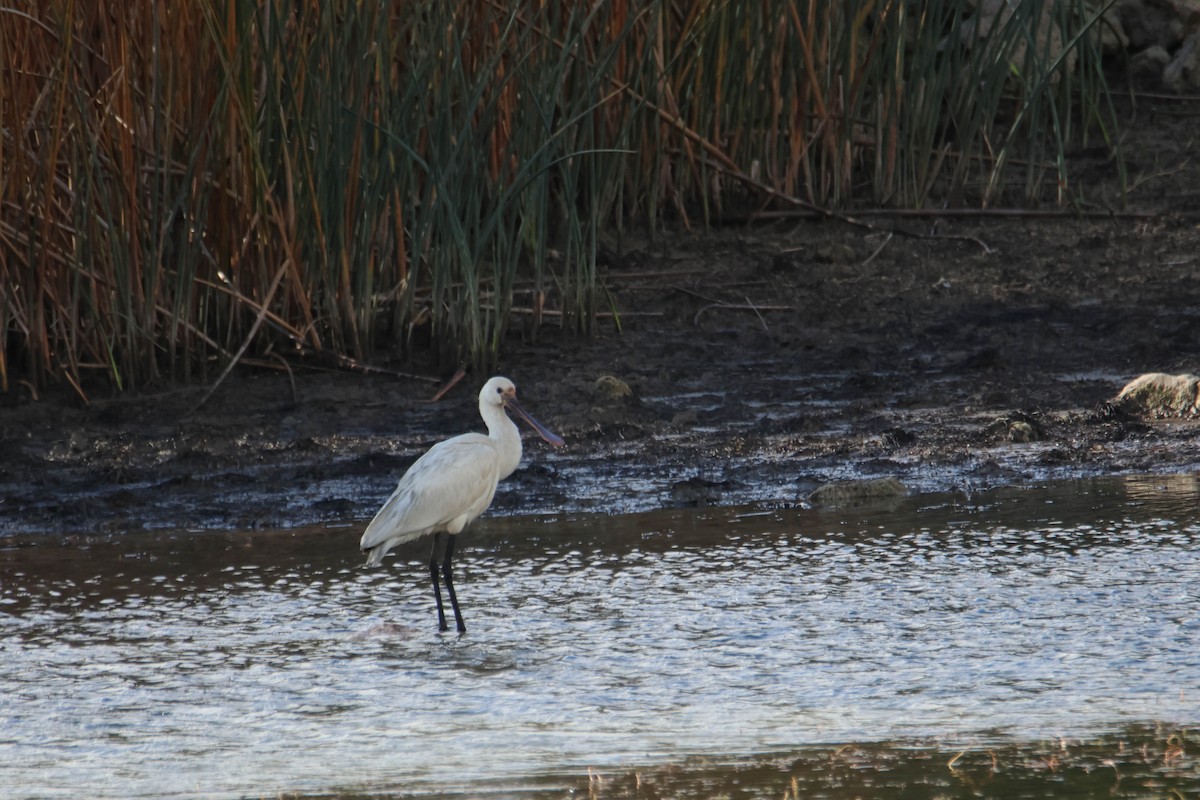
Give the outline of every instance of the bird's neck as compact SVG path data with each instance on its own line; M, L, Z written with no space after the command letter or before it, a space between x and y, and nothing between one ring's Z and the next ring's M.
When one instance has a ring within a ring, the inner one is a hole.
M480 410L487 427L489 437L495 442L499 456L499 479L504 479L516 469L521 459L522 447L520 433L515 423L508 417L502 407L490 406Z

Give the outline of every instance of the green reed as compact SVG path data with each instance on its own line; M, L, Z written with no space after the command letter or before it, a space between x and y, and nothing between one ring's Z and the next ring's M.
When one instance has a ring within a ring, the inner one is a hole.
M1079 197L1067 171L1066 149L1091 131L1115 141L1098 50L1097 12L1078 0L1029 0L989 25L979 25L966 2L634 0L588 3L307 0L206 0L135 4L117 11L75 0L23 1L0 8L0 128L0 391L67 383L85 399L90 387L213 380L233 359L264 366L309 358L337 364L430 352L444 363L493 363L517 314L531 332L550 322L585 333L608 302L596 264L602 238L628 227L709 224L765 208L1070 203Z

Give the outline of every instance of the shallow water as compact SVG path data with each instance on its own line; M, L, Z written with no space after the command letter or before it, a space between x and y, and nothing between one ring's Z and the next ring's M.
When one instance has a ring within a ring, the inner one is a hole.
M920 741L973 749L1052 737L1101 736L1151 722L1190 727L1200 720L1200 485L1194 475L1076 482L974 495L922 495L890 506L844 511L741 509L676 510L625 516L558 516L488 519L460 543L455 577L469 632L464 636L437 633L425 568L426 542L403 548L380 569L361 569L356 526L241 534L132 534L102 539L8 540L0 559L0 797L223 797L340 791L477 794L586 774L677 762L692 756L751 757L844 742Z

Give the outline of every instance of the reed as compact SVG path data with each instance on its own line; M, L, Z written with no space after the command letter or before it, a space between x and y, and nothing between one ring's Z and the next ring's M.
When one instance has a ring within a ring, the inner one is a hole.
M963 0L788 1L628 0L594 3L301 0L193 0L114 7L74 0L24 1L0 8L0 257L0 390L68 383L86 400L87 386L209 381L236 358L314 356L359 360L432 351L442 361L487 364L497 358L515 305L578 331L588 331L607 302L596 264L601 237L630 225L706 224L734 211L770 207L1068 204L1077 198L1063 153L1088 132L1115 141L1094 28L1097 15L1080 0L1031 0L985 25Z

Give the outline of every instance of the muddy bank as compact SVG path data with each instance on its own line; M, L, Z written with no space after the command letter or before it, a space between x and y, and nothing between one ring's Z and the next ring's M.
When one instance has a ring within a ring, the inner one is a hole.
M624 510L692 503L796 502L822 482L851 477L896 476L913 489L963 489L1090 474L1190 471L1200 465L1198 422L1141 420L1107 410L1106 402L1140 371L1192 371L1200 344L1194 223L1164 219L1151 225L1114 222L1014 222L941 226L988 243L894 238L864 267L879 242L841 226L803 224L766 231L686 236L639 249L610 265L608 283L620 308L636 312L588 340L551 335L538 344L514 342L503 371L518 382L524 403L569 441L556 453L530 439L523 467L496 498L497 511ZM97 401L84 410L64 398L6 407L0 414L4 454L0 475L0 531L66 533L147 527L186 528L282 526L369 517L410 461L437 438L480 427L474 405L479 376L472 376L437 404L427 402L437 384L388 376L295 368L295 389L286 374L240 372L198 412L189 415L203 388ZM601 376L616 376L633 390L625 398L596 385Z
M1200 372L1200 229L1196 217L1200 167L1191 160L1194 119L1141 105L1128 142L1133 209L1146 217L876 219L873 224L916 235L892 234L842 223L793 220L613 243L601 267L621 328L606 318L590 340L543 329L536 340L516 322L499 371L516 380L524 404L569 441L559 452L528 439L524 466L498 493L493 513L565 510L621 511L680 504L795 503L823 482L851 477L897 477L913 490L978 488L1094 474L1187 472L1200 469L1200 422L1144 419L1109 412L1105 403L1140 372ZM3 397L0 411L0 534L265 527L368 518L410 461L438 438L479 427L474 395L486 376L471 376L436 405L428 402L438 382L320 369L293 361L293 375L240 369L194 414L204 387L80 403L65 392L33 402L20 387ZM1097 181L1091 212L1111 198L1112 166L1078 157ZM606 374L630 386L630 397L595 385Z

